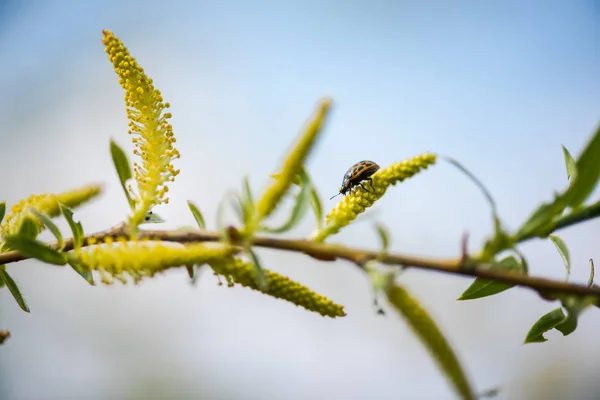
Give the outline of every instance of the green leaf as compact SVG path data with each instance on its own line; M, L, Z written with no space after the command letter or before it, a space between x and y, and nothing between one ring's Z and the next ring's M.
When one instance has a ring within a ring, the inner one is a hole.
M90 284L90 285L95 286L95 284L92 272L82 266L81 265L78 259L74 256L68 256L68 263L75 272L81 276L84 280Z
M575 161L569 152L563 144L562 148L563 150L566 167L567 175L568 178L571 182L576 179L577 173L577 166Z
M452 348L439 328L426 310L422 306L418 300L413 297L405 288L394 284L390 286L387 295L389 301L406 321L415 334L421 341L458 394L464 399L474 399L476 398L470 384L460 363Z
M576 315L569 313L566 319L561 323L555 327L555 328L563 334L563 336L567 336L576 330L578 323L578 315Z
M538 207L529 218L521 227L515 235L515 240L520 241L526 238L533 237L544 237L548 234L550 229L552 228L554 219L562 213L566 207L565 205L560 203L559 199L557 198L554 203L545 203Z
M386 228L382 225L380 224L376 224L376 228L378 235L380 239L382 250L383 252L387 252L387 251L389 247L389 233Z
M4 283L11 293L19 306L22 310L29 313L30 310L17 285L13 279L10 276L6 270L4 264L0 270L0 280Z
M225 206L227 202L229 195L225 194L222 200L218 203L216 217L216 223L218 231L221 233L221 238L225 243L227 236L225 230Z
M190 201L187 202L187 203L190 210L191 211L196 222L201 229L206 229L206 226L205 221L202 214L195 204Z
M322 203L318 194L315 188L311 186L311 197L310 204L313 210L315 217L317 221L317 225L318 229L322 229L323 225L323 214Z
M216 223L220 238L223 243L229 243L230 241L229 234L227 228L225 225L225 215L226 205L229 200L234 199L240 199L237 193L229 191L224 195L222 199L219 203L217 207Z
M571 162L568 158L572 158L563 146L563 151L567 165L567 173L571 176L569 188L562 194L556 197L553 202L542 204L530 217L519 230L515 236L516 240L520 241L526 238L538 236L539 237L544 237L549 234L554 224L554 219L562 214L567 207L574 209L579 208L595 188L600 177L600 165L597 161L600 156L600 124L590 141L576 162L574 167L570 166Z
M33 218L29 216L25 216L19 229L18 235L29 238L34 239L38 236L40 230L36 222Z
M240 194L234 193L230 199L231 205L237 217L242 223L247 224L249 220L251 213L249 212L250 208L248 207L248 203L244 203L244 199Z
M67 262L67 257L65 253L62 253L49 247L44 243L37 240L22 236L10 236L5 237L5 241L11 248L16 250L24 256L34 258L47 263L57 265L65 265Z
M0 203L0 224L3 220L5 215L6 209L6 203L5 201Z
M261 290L266 292L268 289L268 281L265 273L257 256L250 246L248 245L245 250L250 255L254 269L255 279L258 285Z
M277 228L272 228L262 225L261 230L271 233L280 233L287 232L298 224L308 209L311 193L311 189L312 187L308 175L302 170L299 175L301 180L301 189L296 198L296 200L290 216L286 222Z
M195 265L193 264L191 265L187 265L185 266L186 270L187 271L190 278L191 279L193 279L195 274Z
M596 302L596 298L593 296L584 297L573 295L563 296L562 295L561 300L563 306L567 311L567 318L554 328L558 330L565 336L569 335L577 329L579 315L587 308Z
M590 259L590 273L588 281L588 286L590 287L593 285L594 281L595 270L594 263L593 259Z
M113 162L115 167L123 190L125 194L131 209L135 208L134 207L134 203L128 190L127 191L126 182L132 178L132 174L130 164L127 156L125 152L111 139L110 145L110 149L112 157Z
M565 194L563 199L567 205L574 209L582 205L595 188L600 177L600 162L597 161L600 159L600 124L585 148L577 160L576 165L577 174L575 178L571 180L571 184Z
M243 221L246 226L249 224L254 212L254 201L250 187L248 175L243 178L243 191L242 196L238 196Z
M469 300L476 299L493 295L500 293L514 286L514 284L510 284L498 282L492 280L481 278L476 278L473 282L462 294L457 300ZM518 261L514 256L509 256L491 265L490 269L505 272L513 272L526 273L526 267L523 263Z
M64 246L64 241L61 233L59 229L48 216L44 214L33 208L30 208L30 212L45 226L49 229L57 240L59 244L59 249L63 250Z
M566 320L566 316L560 307L542 316L532 327L528 333L525 339L524 344L531 343L538 343L545 342L548 340L542 335L545 333L556 327L560 324Z
M567 271L567 281L570 274L571 268L571 264L569 251L564 241L558 236L553 234L549 236L549 237L556 247L562 259L564 264Z
M253 209L254 206L254 201L252 193L249 182L249 180L248 176L245 176L243 180L244 195L244 199L250 204Z
M71 229L73 236L73 241L74 249L79 249L83 244L84 239L84 235L83 228L80 222L75 222L73 218L73 212L70 208L63 204L59 202L59 207L62 214L67 221Z
M198 282L198 279L200 275L200 268L203 266L200 264L194 264L190 265L186 265L185 267L191 280L191 284L194 285Z

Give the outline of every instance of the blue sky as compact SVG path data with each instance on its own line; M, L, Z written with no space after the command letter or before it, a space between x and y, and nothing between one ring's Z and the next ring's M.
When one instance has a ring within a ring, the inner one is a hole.
M106 221L118 222L127 211L110 162L108 144L111 137L130 150L121 89L100 42L102 28L115 31L171 103L182 172L171 188L171 205L158 210L171 227L192 223L184 201L195 200L212 224L219 199L226 190L239 187L243 174L249 174L254 190L259 192L323 94L332 96L336 103L325 133L307 166L324 200L335 194L346 169L358 160L373 159L383 166L427 151L449 155L463 162L490 187L506 225L515 229L536 205L566 184L561 143L577 155L600 119L600 9L598 1L412 2L185 2L98 2L7 2L0 20L0 119L3 123L1 155L11 176L4 184L4 197L10 204L32 192L56 191L91 182L105 182L107 192L97 203L79 211L89 231L106 228ZM14 399L45 394L63 396L70 365L81 365L78 383L70 385L76 395L94 389L99 396L123 396L151 381L164 383L164 392L190 398L201 391L242 398L257 396L302 399L319 394L349 398L415 396L452 397L445 382L409 330L396 318L373 317L368 281L349 265L324 266L295 256L263 252L264 263L295 278L346 305L350 315L342 322L328 322L252 292L219 288L208 273L196 289L188 286L183 273L173 273L137 287L88 288L73 275L31 262L9 268L27 295L34 313L24 316L2 290L0 323L15 332L1 364L0 394ZM546 373L570 396L569 382L592 386L584 371L599 357L590 346L600 325L599 317L587 314L578 331L568 339L555 335L545 346L520 347L524 334L538 317L555 306L519 289L476 303L454 302L469 280L409 271L403 279L440 321L479 389L501 384L512 395L525 393L537 370ZM373 217L391 228L394 250L443 257L455 256L461 234L468 229L474 251L491 230L488 206L476 188L449 165L441 164L393 190L373 209ZM587 279L587 260L596 255L597 222L563 233L572 250L575 280ZM533 273L562 278L560 259L550 244L539 241L525 245ZM336 240L363 246L377 246L367 221L343 231ZM560 372L561 381L546 366L577 356L578 364ZM23 351L38 355L41 360L32 372L22 357ZM314 228L308 217L296 235L306 235ZM146 356L161 369L144 368Z

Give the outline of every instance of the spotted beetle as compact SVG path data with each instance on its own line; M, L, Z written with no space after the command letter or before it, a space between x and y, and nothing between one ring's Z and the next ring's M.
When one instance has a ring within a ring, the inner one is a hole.
M370 182L372 188L372 180L371 176L380 169L379 165L372 161L364 160L355 164L349 168L344 176L341 187L338 194L330 198L330 200L339 195L340 194L346 195L354 186L361 186L365 191L370 192L363 186L362 181L367 180Z

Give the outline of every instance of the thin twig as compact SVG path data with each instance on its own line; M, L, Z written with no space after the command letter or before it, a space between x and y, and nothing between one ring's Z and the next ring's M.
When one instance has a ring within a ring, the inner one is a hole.
M399 254L385 253L345 247L340 245L319 243L303 239L294 240L257 236L251 240L251 244L260 247L304 253L317 259L332 261L338 258L349 261L354 264L361 265L370 260L376 260L385 264L416 268L465 276L477 277L528 288L536 291L544 298L548 299L559 293L570 294L600 296L600 287L577 284L514 273L491 270L489 264L475 263L464 269L462 258L450 259L435 259ZM191 231L175 231L154 230L139 232L140 239L150 239L182 243L199 242L217 242L221 240L221 234L217 232L199 230ZM91 235L87 237L100 241L107 238L115 238L125 234L123 225ZM16 251L0 253L0 264L4 264L23 260L27 258ZM228 231L232 243L242 245L243 239L232 226ZM64 251L73 250L73 239L66 239ZM54 242L49 245L57 249L58 243Z

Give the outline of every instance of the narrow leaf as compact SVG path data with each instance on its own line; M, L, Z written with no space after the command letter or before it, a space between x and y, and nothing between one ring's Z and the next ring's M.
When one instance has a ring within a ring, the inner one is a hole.
M600 158L600 125L599 125L587 145L578 158L576 164L577 173L564 196L564 200L569 207L573 208L578 208L589 196L596 186L600 177L600 164L598 161Z
M22 310L29 313L30 310L17 285L4 268L0 268L0 281L4 282L4 283L11 293L19 306Z
M387 229L382 225L380 224L376 224L376 228L381 244L382 251L385 252L388 250L389 246L389 233Z
M305 172L301 171L300 175L301 183L301 189L295 199L295 203L289 218L284 224L276 228L270 228L262 225L261 230L272 233L280 233L287 232L298 224L308 209L312 187L308 176Z
M563 336L567 336L576 330L578 323L578 315L576 315L569 313L566 319L556 326L555 328L563 334Z
M549 229L552 227L554 218L560 215L565 210L565 205L560 203L561 202L556 198L554 203L545 203L538 207L521 227L515 236L516 241L519 241L529 237L544 237L549 233Z
M19 236L35 239L39 235L40 230L35 220L31 216L26 216L23 220L18 233Z
M244 202L244 198L240 195L236 193L232 195L230 199L231 205L236 215L241 222L245 224L248 219L250 214L249 212L249 207Z
M27 237L17 236L9 236L4 238L6 242L11 248L16 250L24 256L34 258L47 263L57 265L65 265L67 262L67 255L49 247L45 244L39 241Z
M411 296L407 290L400 286L396 285L392 285L387 294L390 302L405 320L416 335L427 349L447 378L451 383L458 394L465 399L474 399L476 398L470 384L460 363L452 348L441 331L425 309L422 306L418 300Z
M134 203L128 190L127 191L126 182L132 178L132 174L130 164L127 156L125 152L111 139L110 145L110 149L112 157L113 162L115 167L123 190L125 194L129 204L132 210L134 207Z
M250 186L248 176L245 176L243 180L243 191L242 196L238 196L241 209L244 223L247 227L253 216L255 205Z
M68 262L72 269L78 274L87 282L91 285L95 286L93 275L91 271L81 266L76 257L68 257Z
M531 343L538 343L545 342L548 340L542 335L554 328L565 320L566 316L560 307L544 315L539 319L535 323L530 330L527 335L525 339L524 344Z
M71 229L73 236L74 249L79 249L83 244L84 239L84 235L83 228L80 222L75 222L73 218L73 212L70 208L63 204L59 202L59 206L62 214L67 221Z
M571 264L569 251L564 241L558 236L553 234L549 236L549 237L556 247L562 259L566 269L567 275L566 279L568 280L571 270Z
M191 211L196 222L201 229L206 229L206 226L205 221L202 214L195 204L192 202L188 200L187 204L190 210Z
M63 250L64 246L64 241L61 233L59 229L48 216L44 214L33 208L31 208L30 211L41 223L49 229L57 240L59 244L59 249Z
M187 273L188 271L188 276L192 279L194 278L195 268L193 267L196 267L192 264L193 265L187 265L185 266Z
M191 284L193 285L197 284L200 274L200 270L202 266L201 264L194 264L192 265L186 265L185 267L188 273L189 278L190 276Z
M0 224L3 220L5 215L6 209L6 203L5 201L0 203Z
M323 224L323 212L322 203L320 198L315 188L311 186L311 199L310 203L317 221L317 228L322 230Z
M254 269L255 279L259 287L263 291L268 291L268 281L265 273L257 256L250 246L246 246L246 252L250 255Z
M473 282L462 294L457 300L469 300L476 299L493 295L500 293L514 286L514 284L508 284L482 278L476 278ZM505 272L516 272L523 273L526 271L525 266L514 257L513 256L509 256L496 263L492 264L490 269Z
M590 259L590 273L588 281L588 286L590 287L593 285L594 281L595 270L594 263L593 259Z
M569 152L563 144L562 148L563 150L566 167L567 175L568 178L571 182L575 180L577 176L577 166L575 161Z
M192 280L191 278L191 284L194 285L199 281L199 278L201 274L203 265L196 264L193 265L194 273Z
M217 228L219 232L221 239L224 243L228 242L228 236L226 231L225 222L225 206L227 202L229 196L226 194L222 200L219 203L217 207L216 222Z
M243 180L244 196L244 197L252 207L253 209L254 207L254 201L252 193L249 182L249 180L248 176L245 176Z
M561 301L563 306L567 311L567 318L556 327L565 337L575 331L577 327L579 315L587 308L596 302L596 298L592 296L583 297L579 296L572 295L568 296L562 296Z

